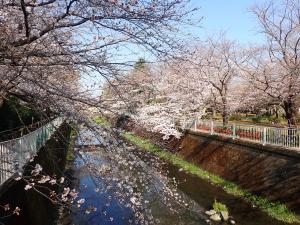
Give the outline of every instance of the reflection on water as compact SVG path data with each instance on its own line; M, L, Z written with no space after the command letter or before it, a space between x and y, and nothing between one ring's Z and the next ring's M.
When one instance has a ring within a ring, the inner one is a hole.
M215 186L194 176L188 174L174 166L164 162L160 162L160 166L154 162L158 160L156 157L142 151L134 150L129 153L133 154L144 163L143 170L151 171L158 174L151 184L146 186L151 189L139 187L144 199L151 202L150 206L151 214L154 218L155 224L170 225L194 225L215 224L211 222L206 222L207 218L203 213L210 208L215 199L224 203L229 207L230 214L239 225L284 225L285 223L274 220L257 209L240 199L227 194L222 189ZM137 212L130 207L130 199L120 200L116 195L115 190L111 187L111 183L108 184L106 180L91 174L86 162L89 162L95 165L103 165L111 163L105 151L98 149L94 152L86 152L82 153L83 158L77 157L74 163L74 177L77 182L77 189L79 189L79 199L84 198L85 202L81 208L64 215L60 221L59 225L65 225L69 224L80 225L104 225L109 224L116 225L139 224L135 215ZM160 191L158 180L164 179L166 176L172 180L176 180L176 185L173 186L184 201L184 203L189 205L188 207L170 207L179 203L169 198L167 202L160 200L165 197ZM125 172L126 168L120 169L116 167L112 175L126 178ZM138 179L140 173L130 174ZM175 210L170 209L175 208Z
M112 193L106 192L98 191L99 184L93 178L85 167L81 159L77 158L75 162L76 171L74 175L78 180L79 195L79 199L84 198L85 202L82 207L75 212L70 215L72 224L77 225L85 225L102 224L102 225L109 224L114 225L131 224L128 222L133 221L134 216L132 211L128 208L121 206Z
M88 129L82 129L78 135L78 137L76 145L81 146L98 145L100 144L101 138L101 137L94 132Z
M135 220L134 211L129 207L127 207L127 202L120 203L119 199L115 195L113 189L109 189L104 179L95 178L89 171L88 167L82 158L78 157L74 163L74 176L77 181L76 187L79 191L79 195L78 199L84 198L85 202L82 206L69 214L65 213L59 223L61 225L73 224L76 225L104 225L108 224L115 225L140 224ZM203 214L203 209L193 201L189 200L189 205L194 205L195 210L191 211L187 209L181 209L175 212L170 210L170 204L174 205L177 204L170 199L169 205L164 205L160 199L164 195L153 190L148 192L144 190L141 192L146 200L151 201L150 209L154 218L155 224L186 225L206 224ZM88 158L89 162L101 164L106 164L105 153L100 151L96 152L88 152L82 153L84 158ZM188 198L185 194L182 193L183 197Z

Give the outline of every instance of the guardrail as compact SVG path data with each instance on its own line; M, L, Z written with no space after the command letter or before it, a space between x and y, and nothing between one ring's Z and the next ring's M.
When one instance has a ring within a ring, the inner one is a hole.
M242 124L229 124L224 127L222 122L215 121L199 120L194 120L192 121L186 122L183 124L183 128L192 130L210 133L211 135L216 134L228 136L232 137L233 139L237 138L252 141L258 142L264 145L268 144L290 148L295 148L300 149L300 128L285 128L269 127L252 125Z
M63 120L62 118L57 118L52 121L32 132L19 138L14 139L2 142L0 142L0 186L13 175L18 172L22 173L24 165L37 154L38 150L42 147L60 125L62 124Z

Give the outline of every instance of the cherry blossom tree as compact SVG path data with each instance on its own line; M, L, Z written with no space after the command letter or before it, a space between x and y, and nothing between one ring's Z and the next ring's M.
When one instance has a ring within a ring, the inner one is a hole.
M3 98L8 94L26 98L34 99L38 105L45 106L44 102L47 102L47 106L53 104L52 108L66 115L72 114L82 107L97 107L101 110L102 102L92 96L91 91L84 88L74 88L74 82L67 82L69 74L77 74L88 79L90 83L101 80L119 76L130 63L129 60L119 61L116 57L119 48L125 45L129 47L140 46L156 55L162 55L175 53L179 46L173 35L176 28L174 23L179 23L187 18L190 11L185 6L187 1L133 1L129 0L115 1L92 1L70 0L62 2L54 0L29 2L21 0L22 1L5 0L0 3L0 26L1 34L0 46L1 94ZM94 88L99 85L95 84Z
M189 55L182 56L177 59L150 68L149 73L146 77L140 75L135 77L131 75L127 77L130 81L135 81L139 86L128 85L124 94L126 100L132 100L133 103L139 102L136 106L134 112L127 109L127 113L142 125L152 131L165 134L165 138L168 138L171 134L179 138L181 134L176 126L180 124L179 120L187 120L199 118L205 114L208 108L212 108L222 113L224 125L227 125L229 115L240 108L245 103L246 99L244 94L245 88L240 84L240 80L237 77L237 70L236 63L239 59L239 54L235 43L224 38L224 36L220 36L220 40L209 39L204 43L195 47L190 47ZM151 90L152 94L144 98L145 95L140 93L148 93L141 90ZM124 109L124 105L118 103L116 108L120 111L120 107Z
M50 110L53 114L63 116L93 130L97 130L103 137L99 138L108 152L119 152L124 160L117 160L115 155L111 155L113 162L125 164L126 160L138 166L133 157L128 159L128 151L115 137L109 128L95 126L86 109L92 106L100 111L110 110L110 106L93 94L99 86L99 82L104 80L110 82L117 80L124 75L124 70L128 70L128 66L132 66L132 62L124 57L118 58L119 50L125 46L129 48L141 48L148 51L157 58L175 55L182 47L175 34L179 24L189 17L190 10L186 7L188 1L182 0L148 0L144 1L130 0L107 0L103 1L85 0L68 0L64 1L48 0L27 1L3 0L0 4L0 29L1 33L0 42L0 100L12 94L25 101L33 103L40 111ZM40 183L54 184L57 180L46 174L34 174L27 179L26 190L35 190L36 185ZM77 192L65 187L62 194L57 197L58 193L53 193L49 197L62 203L70 201L81 205L85 200L75 199ZM82 86L83 79L92 84L89 88ZM134 180L130 179L124 183L132 184ZM124 188L121 184L118 190L123 191ZM19 213L19 209L15 208L13 213ZM126 189L128 196L133 194Z
M110 107L107 106L111 111L120 114L135 114L138 107L140 107L153 99L155 94L155 89L154 82L155 78L152 74L150 70L150 65L143 59L139 59L135 64L132 70L124 75L106 83L103 89L102 98L104 101L104 103L110 105Z
M238 107L237 97L239 96L237 92L235 92L236 88L235 87L238 82L237 75L237 68L234 63L238 61L238 55L237 46L234 42L229 40L225 38L224 34L221 34L218 39L209 38L205 43L200 45L196 51L194 57L193 62L199 74L198 79L201 79L210 89L210 98L208 99L210 107L220 112L222 116L223 125L227 125L230 113L234 112Z
M296 99L300 92L300 63L299 58L300 28L300 4L298 0L286 0L282 1L267 1L266 3L257 5L252 8L253 13L257 19L262 31L266 38L266 44L260 49L252 50L250 54L253 56L248 62L247 72L250 83L262 93L267 95L283 107L287 121L290 126L295 125L296 121L297 108L295 103Z
M198 79L197 72L189 62L181 58L154 66L147 69L148 73L136 74L135 70L125 78L127 87L120 90L127 90L123 94L126 100L115 104L115 111L121 111L136 120L142 126L152 131L164 134L164 138L168 138L172 135L180 138L181 134L179 125L185 120L189 120L199 118L204 114L205 110L204 100L208 92L205 83ZM116 99L119 92L110 92L111 95L103 96L111 99ZM135 110L127 107L126 103L129 104L134 105Z

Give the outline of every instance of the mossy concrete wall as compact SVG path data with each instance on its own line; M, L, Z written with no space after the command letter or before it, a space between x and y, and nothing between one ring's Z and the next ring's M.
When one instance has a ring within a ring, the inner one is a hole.
M257 144L230 138L189 131L186 134L180 143L179 154L189 161L196 163L204 169L221 176L226 179L234 182L254 193L264 196L273 201L281 201L298 214L300 214L300 151L283 149L284 148L269 146L264 146Z

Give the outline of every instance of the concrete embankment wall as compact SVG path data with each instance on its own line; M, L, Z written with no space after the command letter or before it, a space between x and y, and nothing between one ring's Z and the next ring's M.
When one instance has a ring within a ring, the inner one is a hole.
M273 201L279 201L286 204L288 207L298 214L300 214L300 151L283 149L279 147L265 146L258 144L222 136L211 135L204 133L187 132L180 140L174 138L164 141L161 134L155 134L147 131L136 124L129 120L127 123L123 123L121 127L142 137L150 139L154 143L170 151L177 152L187 160L196 164L202 168L237 184L253 193L263 196Z
M265 146L258 144L220 136L211 135L204 133L187 132L180 144L179 153L186 159L197 164L204 169L213 173L217 174L226 179L234 182L254 193L264 196L273 201L281 201L298 214L300 214L300 151L283 149L279 147Z

